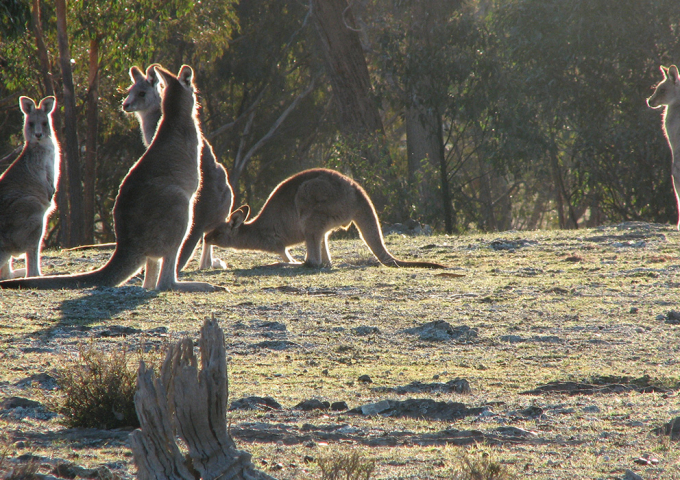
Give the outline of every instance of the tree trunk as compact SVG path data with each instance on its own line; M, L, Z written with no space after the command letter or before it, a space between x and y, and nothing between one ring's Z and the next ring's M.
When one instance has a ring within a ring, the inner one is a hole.
M454 229L455 221L449 183L443 132L443 128L441 116L442 115L436 114L437 128L436 136L439 146L439 155L440 177L442 197L442 203L444 215L445 230L447 234L452 234Z
M98 98L99 76L99 38L96 36L90 40L89 60L88 83L87 110L86 117L87 121L86 154L84 169L83 188L84 188L83 203L84 226L83 230L83 243L88 244L94 243L95 190L98 130Z
M43 85L45 96L49 96L54 95L54 90L49 59L48 52L44 42L44 36L42 30L41 19L40 0L32 0L32 20L36 46L38 57L40 64L41 74L43 81Z
M420 168L422 160L428 160L433 165L438 165L440 145L439 144L439 136L433 133L439 123L434 115L421 105L412 104L405 109L405 120L407 147L408 169L408 178L409 184L413 185L416 180L416 174Z
M64 124L65 140L64 157L62 178L66 177L68 179L60 186L67 187L67 193L70 210L70 221L62 223L61 227L67 230L66 242L64 246L71 247L83 243L83 208L82 195L81 172L77 131L75 97L67 32L65 0L56 0L56 6L58 41L63 85Z
M192 340L187 337L169 348L158 379L141 361L139 372L135 404L141 427L129 436L135 462L138 468L137 478L141 480L193 480L197 478L227 480L275 480L268 475L256 469L252 463L250 454L237 448L227 429L228 380L224 333L214 320L206 320L202 328L199 343L201 354L201 371L198 370L198 361L194 353ZM174 427L188 449L188 456L184 458L175 440Z
M340 113L341 129L345 135L362 137L367 134L372 136L376 132L383 134L383 124L373 97L371 84L368 70L361 43L357 32L349 28L355 26L353 14L346 0L312 0L313 17L334 96Z

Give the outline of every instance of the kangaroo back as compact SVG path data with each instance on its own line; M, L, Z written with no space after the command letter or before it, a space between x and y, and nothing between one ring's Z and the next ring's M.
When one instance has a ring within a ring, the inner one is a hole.
M388 251L385 245L378 217L373 204L367 194L361 186L355 183L356 189L356 209L354 214L353 221L357 227L363 240L376 257L383 265L391 267L410 267L433 268L447 268L437 263L405 261L397 259Z

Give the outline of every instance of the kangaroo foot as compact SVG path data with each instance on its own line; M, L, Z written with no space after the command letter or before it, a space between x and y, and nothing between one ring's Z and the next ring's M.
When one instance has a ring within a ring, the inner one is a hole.
M228 267L227 263L220 259L215 257L213 257L211 266L215 269L219 269L226 270Z

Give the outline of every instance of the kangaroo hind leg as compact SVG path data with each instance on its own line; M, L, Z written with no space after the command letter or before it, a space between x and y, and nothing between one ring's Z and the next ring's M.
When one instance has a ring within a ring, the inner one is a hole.
M156 288L157 290L164 291L200 292L214 292L226 289L204 282L181 282L177 281L176 271L177 259L177 251L174 256L167 256L162 259L162 265Z

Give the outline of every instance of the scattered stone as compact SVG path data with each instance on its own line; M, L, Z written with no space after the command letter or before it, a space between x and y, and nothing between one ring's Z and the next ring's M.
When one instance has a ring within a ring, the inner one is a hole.
M56 378L44 372L42 373L35 374L20 380L15 383L15 386L22 388L27 388L37 386L42 389L47 390L53 390L58 388Z
M123 337L136 334L142 333L142 330L137 329L132 327L117 325L113 325L102 330L96 331L93 336L96 338L104 338Z
M286 325L282 323L274 321L268 321L266 322L261 322L255 325L254 324L255 328L266 330L275 331L281 331L285 332L287 329Z
M671 439L675 440L680 439L680 417L676 417L665 424L661 427L656 428L652 431L658 435L664 435L671 436Z
M500 337L500 340L505 342L514 343L519 343L524 342L527 340L521 336L517 335L505 335Z
M7 410L18 408L43 408L42 404L39 402L21 397L15 397L10 397L1 402L0 403L0 409Z
M502 426L493 430L493 432L503 436L518 438L528 438L537 437L538 435L534 432L516 427L510 426Z
M347 413L367 415L375 415L379 414L392 417L404 417L420 419L445 420L448 421L463 418L467 416L480 415L487 408L467 408L463 403L451 402L435 401L431 399L409 399L404 401L386 400L379 402L362 406L348 411Z
M532 241L524 239L509 240L500 238L502 239L496 239L490 242L489 245L490 248L496 251L503 251L501 250L513 251L519 248L538 245L538 241Z
M598 406L594 405L589 406L583 407L582 411L585 413L599 413L602 411L601 410Z
M375 334L379 334L380 332L379 328L370 326L360 326L358 327L352 328L351 330L354 335L361 336L365 336Z
M577 382L569 382L555 381L528 391L520 392L520 394L529 395L538 395L551 392L573 395L608 394L615 393L637 392L640 393L666 393L672 390L649 384L648 377L643 377L635 379L624 377L603 377L600 379L593 379L593 383ZM612 381L622 383L612 383Z
M625 473L621 480L644 480L642 479L644 478L639 475L628 469L624 471L626 472Z
M298 347L299 345L293 342L285 340L267 340L251 345L255 348L264 348L274 350L286 350L286 349Z
M328 410L330 407L330 403L326 401L321 402L320 400L314 399L310 399L301 402L292 408L299 410L305 411L320 410Z
M473 328L463 325L455 327L451 326L448 322L441 320L436 320L417 327L402 330L403 333L418 335L421 341L443 342L453 340L469 340L477 337L478 333L477 328Z
M283 408L278 402L271 397L266 397L250 396L232 402L229 408L230 411L237 410L279 410Z
M536 418L541 416L544 414L544 410L541 408L537 406L530 406L526 408L518 411L517 412L517 413L523 416L531 418Z
M339 402L335 402L331 403L330 408L333 411L345 411L349 409L349 408L346 402L342 401L337 401Z
M678 311L672 310L668 312L667 312L664 323L673 325L677 325L680 324L680 312Z
M393 387L376 387L372 388L373 391L381 393L395 393L401 395L415 393L433 393L437 392L446 393L454 393L467 394L471 393L470 383L465 379L457 378L444 383L437 382L433 383L423 383L419 381L415 381L405 386Z
M629 313L631 314L635 314L639 312L639 308L637 307L631 307Z
M361 375L358 379L359 382L362 383L368 384L373 383L373 382L369 375Z

